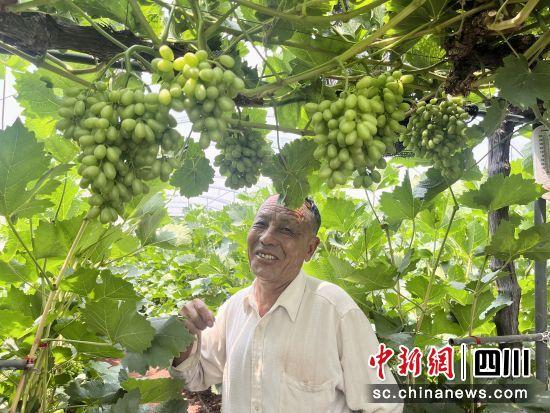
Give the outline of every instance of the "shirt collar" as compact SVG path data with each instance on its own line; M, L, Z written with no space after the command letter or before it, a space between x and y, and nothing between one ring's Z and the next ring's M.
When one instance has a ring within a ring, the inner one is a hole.
M295 278L285 289L278 298L270 311L274 311L279 306L284 307L293 323L295 320L301 303L305 288L306 278L305 274L301 269L299 273ZM258 311L254 296L254 290L256 283L256 278L249 288L248 294L244 298L245 307Z

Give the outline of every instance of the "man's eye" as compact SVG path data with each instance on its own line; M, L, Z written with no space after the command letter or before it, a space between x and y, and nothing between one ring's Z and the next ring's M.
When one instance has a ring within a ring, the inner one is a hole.
M293 232L290 228L286 227L282 228L282 231L286 233L292 234Z
M257 221L259 222L256 222L252 225L255 227L264 227L265 225L265 223L261 221Z

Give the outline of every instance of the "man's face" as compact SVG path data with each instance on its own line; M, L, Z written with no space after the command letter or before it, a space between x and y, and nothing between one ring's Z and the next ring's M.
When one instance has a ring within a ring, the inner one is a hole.
M267 281L285 282L293 279L295 275L299 272L304 260L309 260L320 242L313 232L313 220L312 213L304 207L294 212L277 203L277 196L269 198L258 211L248 235L248 253L251 270L256 276Z

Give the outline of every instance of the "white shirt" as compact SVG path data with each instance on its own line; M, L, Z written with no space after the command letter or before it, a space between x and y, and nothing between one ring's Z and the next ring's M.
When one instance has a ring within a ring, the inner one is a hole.
M185 379L188 390L195 391L205 390L214 384L222 383L222 413L347 413L354 411L373 413L402 413L402 403L368 403L366 399L369 385L374 383L395 384L395 379L386 365L386 381L380 381L376 374L376 369L368 365L369 356L377 352L379 343L367 318L349 295L337 285L311 277L301 271L279 297L274 305L263 317L259 316L253 293L255 283L235 294L220 307L213 327L205 329L200 335L189 358L176 367L170 369L173 376Z

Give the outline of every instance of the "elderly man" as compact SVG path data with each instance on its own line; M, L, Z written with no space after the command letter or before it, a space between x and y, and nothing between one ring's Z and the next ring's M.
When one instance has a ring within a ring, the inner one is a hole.
M311 259L319 243L317 232L320 225L320 215L314 203L308 199L302 207L291 211L278 202L278 195L271 197L260 207L248 235L248 254L251 271L256 277L252 285L236 293L220 307L216 319L201 300L196 299L186 304L180 312L185 316L188 329L198 337L195 343L172 364L171 375L185 379L189 390L195 391L204 390L217 383L222 383L222 411L228 413L341 413L354 411L385 413L400 413L403 408L401 403L368 403L367 396L371 383L395 384L395 378L386 366L386 380L382 382L376 377L376 370L368 365L368 358L377 351L379 344L369 321L350 296L337 285L310 277L301 270L303 262Z

